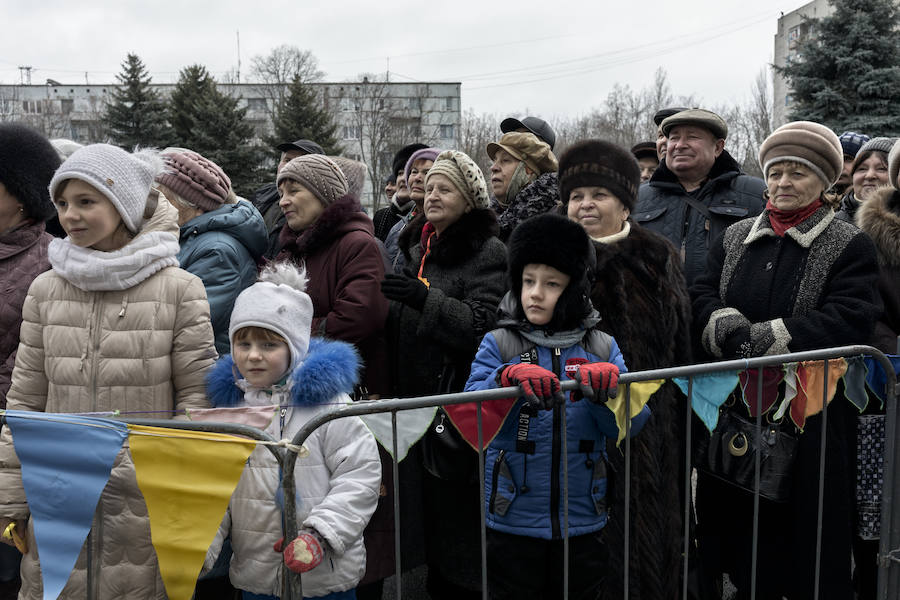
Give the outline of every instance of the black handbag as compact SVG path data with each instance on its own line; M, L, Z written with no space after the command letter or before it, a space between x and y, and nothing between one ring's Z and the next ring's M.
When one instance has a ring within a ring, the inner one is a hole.
M730 408L726 407L720 410L718 424L710 437L708 449L703 467L710 474L754 494L756 486L755 470L756 456L760 454L760 469L759 492L761 497L777 502L788 502L790 495L791 476L799 441L792 424L785 419L772 423L763 415L761 437L757 439L758 428L755 420L745 416Z
M446 412L442 408L438 408L434 419L422 439L422 460L424 468L433 476L446 481L461 482L475 482L478 477L478 455L455 428ZM459 376L460 370L450 363L446 363L442 369L437 394L460 392L464 387L465 379Z

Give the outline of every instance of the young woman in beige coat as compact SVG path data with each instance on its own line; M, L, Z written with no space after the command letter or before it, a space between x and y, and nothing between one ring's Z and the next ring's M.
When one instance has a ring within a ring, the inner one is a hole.
M171 417L180 409L206 406L204 376L216 357L206 295L201 279L177 267L178 237L177 210L150 188L163 166L157 154L146 151L131 154L110 145L98 144L79 149L59 167L51 182L50 193L68 237L53 241L48 248L52 269L35 279L25 300L20 342L7 401L9 409L69 413L119 411L157 418ZM137 485L127 442L117 458L95 514L90 544L92 577L88 578L85 547L60 598L111 598L154 599L166 597L150 535L147 509ZM20 599L42 598L39 563L19 468L8 427L0 438L0 531L14 520L18 531L27 530L28 551L22 562Z

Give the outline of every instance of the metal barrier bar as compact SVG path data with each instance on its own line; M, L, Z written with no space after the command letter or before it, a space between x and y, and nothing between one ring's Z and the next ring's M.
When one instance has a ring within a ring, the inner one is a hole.
M624 528L624 598L629 599L630 575L630 549L631 515L630 507L631 495L631 450L630 427L630 384L626 384L625 389L626 418L625 421L625 465Z
M893 372L893 366L882 353L873 347L864 344L794 353L665 368L636 372L623 373L618 380L621 385L654 379L669 379L721 372L739 371L794 362L824 360L831 358L871 355L880 363L887 373ZM314 429L331 420L393 410L399 411L426 407L488 401L519 396L522 392L517 386L490 390L402 399L389 399L345 405L333 411L315 416L298 431L292 442L295 446L301 446ZM891 522L891 542L882 533L882 544L881 561L885 564L892 562L890 550L895 536L900 540L900 517ZM285 466L284 485L286 490L294 488L294 460L289 460ZM900 497L900 490L896 490L896 494L885 494L882 515L883 521L890 506L885 503L895 496ZM286 525L286 536L296 536L296 516ZM562 391L572 391L576 389L578 384L575 380L562 381ZM888 397L893 398L896 393L894 380L888 376ZM689 549L689 540L686 538L684 573L688 571ZM895 452L894 439L886 436L889 454ZM896 409L892 401L888 409L896 420ZM690 402L689 398L687 421L690 432ZM892 478L892 485L900 486L900 478ZM897 431L897 424L891 422L892 431ZM690 484L685 489L686 496L690 494ZM692 392L692 380L689 380L689 392ZM890 473L886 461L885 474ZM689 451L685 463L690 461ZM629 453L626 445L626 462ZM758 519L758 509L754 518Z
M761 457L762 439L762 394L764 375L764 369L759 369L758 373L756 407L757 412L756 419L756 429L755 434L757 451L755 455L754 466L755 479L754 496L753 525L752 525L750 599L755 600L757 583L756 578L758 567L758 546L761 468Z
M399 462L396 458L398 454L397 417L397 411L391 411L392 419L392 447L393 451L392 458L392 465L393 479L392 483L393 493L394 527L395 557L395 587L397 600L402 600L402 583L401 579L402 567L401 562L402 558L400 501L399 482Z
M797 353L625 373L620 376L619 383L626 386L626 415L630 416L630 383L642 381L688 376L688 397L686 415L686 442L691 442L691 404L693 393L693 376L718 372L737 371L811 360L826 360L820 468L816 573L816 597L820 572L821 528L823 513L824 475L827 426L827 379L829 358L869 355L876 359L887 373L887 415L886 422L881 541L879 552L878 599L885 600L900 590L900 512L893 514L893 499L900 497L900 477L895 471L900 463L900 446L896 442L900 413L896 403L897 388L892 365L882 353L869 346L858 345ZM482 402L518 396L522 393L516 386L485 391L361 402L344 405L332 411L314 416L297 432L292 441L295 447L301 446L315 429L326 423L340 418L392 411L392 429L394 438L395 550L397 561L397 594L401 594L399 479L397 455L397 412L409 409L474 402ZM237 435L263 441L277 442L266 433L245 425L160 419L125 419L119 419L132 424ZM288 500L296 497L295 475L296 453L292 448L283 449L266 445L282 466L285 497L283 520L285 539L292 540L297 534L296 503ZM480 409L478 415L480 495L483 597L487 597L484 477L484 439ZM687 580L690 546L690 451L685 456L685 501L683 592L687 599ZM281 598L296 600L303 598L300 575L285 569ZM630 484L626 484L625 587L628 591L629 512ZM626 478L630 480L630 418L626 418ZM561 384L563 392L578 390L578 381L568 380ZM759 465L757 456L757 484L754 521L758 520ZM568 509L568 480L565 472L564 506ZM568 555L564 563L566 587L568 583ZM565 553L568 551L568 523L566 519ZM761 411L757 411L757 425L761 424ZM758 541L754 532L754 547ZM755 585L755 565L752 580Z
M481 571L482 587L482 596L483 600L488 600L487 571L486 528L485 497L484 482L485 478L484 449L482 402L478 402L477 421L478 451L479 483L479 505L480 523L481 527L480 536L482 573Z
M692 435L692 410L693 388L693 377L688 377L688 389L686 401L686 419L685 424L686 438L684 495L683 526L683 557L682 580L682 600L688 600L689 561L691 537L690 532L691 517L692 477L691 453Z
M814 600L818 600L820 593L821 554L823 531L824 491L824 477L826 462L827 434L828 388L828 379L829 361L825 360L823 364L823 403L821 431L819 478L817 505L817 530L813 596Z
M561 433L561 459L563 470L563 598L568 600L569 566L569 543L568 502L569 498L568 489L568 459L567 426L567 416L564 404L560 411ZM556 519L557 515L551 515L551 519Z

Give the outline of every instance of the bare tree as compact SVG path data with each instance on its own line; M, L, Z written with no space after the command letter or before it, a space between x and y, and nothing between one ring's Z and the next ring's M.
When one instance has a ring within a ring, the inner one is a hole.
M500 135L499 125L500 119L496 114L479 114L470 108L462 114L460 133L460 150L472 158L487 176L489 172L491 160L487 154L486 148L488 143L497 141Z
M763 67L758 73L751 88L750 98L737 105L720 107L716 110L729 124L729 134L727 144L728 150L746 173L757 176L763 176L757 157L759 147L772 131L774 119L773 110L773 97L770 85L771 74L768 67Z
M292 45L284 44L274 48L266 55L259 55L252 58L248 81L261 84L256 88L261 97L266 98L267 111L273 119L276 109L281 106L287 94L289 84L296 78L305 83L321 82L326 73L319 69L318 61L311 51L302 49Z

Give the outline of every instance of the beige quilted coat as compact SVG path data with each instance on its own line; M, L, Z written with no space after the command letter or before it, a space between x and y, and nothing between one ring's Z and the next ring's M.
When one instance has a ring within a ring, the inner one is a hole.
M177 267L165 267L127 290L90 292L79 289L51 269L34 280L24 304L20 343L8 399L8 409L69 413L103 411L161 411L147 418L169 418L173 409L206 406L204 376L216 357L206 295L201 279ZM138 488L127 442L118 456L96 512L91 535L60 598L147 599L166 598L150 536L146 505ZM8 428L4 428L0 443L0 516L22 518L28 515L19 466ZM21 599L38 600L43 596L33 528L28 524L28 554L23 558ZM174 209L162 201L144 230L177 231ZM88 543L92 561L91 589L86 591Z

